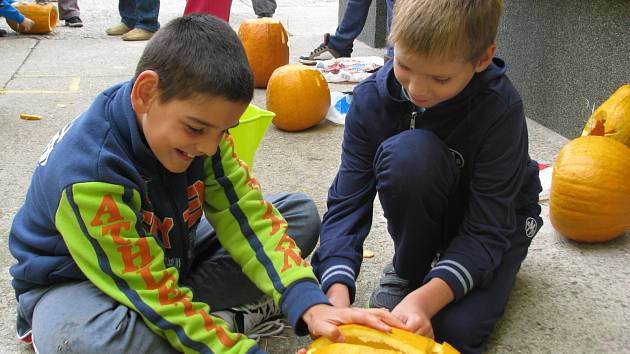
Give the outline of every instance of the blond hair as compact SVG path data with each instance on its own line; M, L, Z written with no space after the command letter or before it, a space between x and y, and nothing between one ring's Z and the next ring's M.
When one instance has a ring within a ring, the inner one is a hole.
M406 49L419 54L448 59L463 59L469 61L475 61L495 40L497 31L504 4L504 0L396 0L393 16L393 20L389 38L390 43L399 45Z

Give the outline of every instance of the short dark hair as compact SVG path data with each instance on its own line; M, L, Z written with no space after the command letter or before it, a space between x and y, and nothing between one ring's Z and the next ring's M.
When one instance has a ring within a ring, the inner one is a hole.
M187 99L199 94L224 97L233 102L250 102L253 97L254 83L253 75L240 39L229 24L213 16L197 14L174 19L157 31L145 48L136 68L134 80L145 70L154 70L159 76L160 101L165 102L175 99Z

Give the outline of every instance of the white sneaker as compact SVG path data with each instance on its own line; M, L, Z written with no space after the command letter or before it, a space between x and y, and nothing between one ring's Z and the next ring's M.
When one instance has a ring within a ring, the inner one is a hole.
M248 337L257 341L261 338L278 335L284 331L285 324L281 318L283 314L275 304L272 298L266 296L260 301L252 304L248 304L224 310L213 312L213 315L220 317L226 321L226 322L234 332L244 333Z

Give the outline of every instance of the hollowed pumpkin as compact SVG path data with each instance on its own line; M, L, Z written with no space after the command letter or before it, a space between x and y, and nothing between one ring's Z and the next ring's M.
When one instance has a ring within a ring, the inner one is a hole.
M615 140L600 136L586 136L572 140L562 148L554 164L550 197L550 220L555 229L567 238L582 242L603 242L623 235L630 226L630 148Z
M439 344L429 338L414 334L410 332L395 328L392 328L392 333L386 333L367 327L359 325L342 325L338 327L345 339L345 343L335 343L322 336L311 343L306 354L325 354L329 353L358 354L392 354L396 353L405 354L458 354L459 352L447 343Z
M46 34L52 32L58 24L58 10L56 4L51 3L43 4L20 2L16 2L9 6L13 6L26 17L34 21L34 24L30 30L23 33L34 34ZM7 20L7 24L15 31L18 32L18 24L14 21Z
M630 147L630 83L622 86L615 92L602 104L594 111L587 122L581 136L597 135L610 137Z
M277 128L287 131L300 131L311 127L319 123L325 118L331 103L330 93L327 82L319 71L297 64L282 66L273 72L267 88L267 109L277 114L272 122Z
M246 20L240 25L238 34L242 42L250 65L254 74L255 82L255 86L259 88L265 88L274 70L289 63L288 35L282 24L277 20L269 18Z

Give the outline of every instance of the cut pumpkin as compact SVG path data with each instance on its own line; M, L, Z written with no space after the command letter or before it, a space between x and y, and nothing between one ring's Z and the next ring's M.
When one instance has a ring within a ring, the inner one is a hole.
M324 337L320 337L311 344L308 349L307 354L347 353L382 354L391 354L395 353L408 354L458 354L459 352L447 343L440 344L429 338L396 328L392 328L391 333L385 333L365 326L352 324L354 325L340 325L339 329L345 338L345 342L341 343L335 343Z

